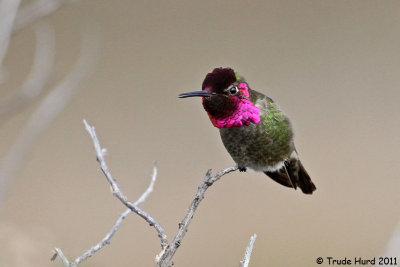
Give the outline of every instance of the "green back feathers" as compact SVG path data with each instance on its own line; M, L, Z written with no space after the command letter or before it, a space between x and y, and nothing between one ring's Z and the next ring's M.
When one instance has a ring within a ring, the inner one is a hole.
M272 102L267 100L266 110L267 111L262 118L266 131L271 139L280 147L284 150L289 150L291 145L291 141L293 137L293 134L289 120L279 109L279 108L276 104Z
M261 118L261 124L263 124L270 139L273 140L272 146L276 146L280 147L284 150L289 150L291 145L291 141L293 137L293 132L289 120L280 110L276 103L270 98L259 92L252 90L246 81L244 77L239 74L235 72L236 78L235 84L240 84L238 83L245 82L248 86L250 95L249 99L255 104L258 100L263 99L264 101L266 111Z

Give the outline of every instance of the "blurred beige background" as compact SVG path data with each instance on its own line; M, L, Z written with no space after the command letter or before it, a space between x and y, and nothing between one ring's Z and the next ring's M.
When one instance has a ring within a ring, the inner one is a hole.
M282 187L262 174L236 172L224 177L208 191L175 258L175 266L237 266L251 235L258 234L249 266L314 266L316 257L377 257L382 253L400 218L399 169L400 131L399 109L400 93L400 1L384 1L127 1L84 0L75 2L60 9L46 19L54 25L57 45L55 63L49 88L66 74L78 56L83 28L88 24L94 25L91 30L98 33L100 50L96 69L57 118L36 141L26 160L13 180L0 212L0 266L61 266L60 261L50 262L53 247L60 247L71 260L102 239L124 208L112 195L95 159L91 141L82 124L82 117L95 126L102 145L108 149L107 161L123 192L134 201L148 185L154 160L158 160L159 176L153 193L142 207L164 225L170 242L208 167L216 171L234 164L202 108L200 99L178 100L177 93L199 89L206 73L218 66L230 66L247 78L251 87L272 97L291 118L295 129L297 149L318 190L311 196ZM153 229L137 216L131 215L124 222L109 245L81 266L154 266L154 257L160 250L159 241ZM7 83L1 85L0 98L8 98L21 86L29 70L35 45L31 26L12 36L9 50L4 62L8 75ZM40 99L1 125L0 158L5 156L16 136L40 103Z

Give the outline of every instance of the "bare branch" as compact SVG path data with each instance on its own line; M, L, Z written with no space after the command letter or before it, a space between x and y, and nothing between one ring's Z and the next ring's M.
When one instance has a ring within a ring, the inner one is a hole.
M101 169L112 188L113 195L119 199L122 203L135 213L141 217L147 222L148 222L150 226L154 227L157 232L161 242L162 250L168 245L167 237L164 230L160 224L156 221L148 214L144 211L139 208L133 203L129 201L122 193L119 188L116 182L112 176L105 161L104 156L104 149L102 148L96 135L95 129L86 122L86 120L83 120L87 130L91 136L97 157L97 161L99 162Z
M74 260L72 264L73 264L77 265L89 257L93 256L94 252L95 253L106 245L110 244L111 239L117 231L123 220L133 211L129 208L122 213L114 225L104 238L97 244L91 248L83 254ZM153 190L157 177L157 168L156 164L154 164L152 177L150 183L148 187L145 191L138 199L134 204L136 206L144 202L151 193Z
M203 181L199 187L194 199L191 203L184 218L179 224L179 229L172 243L168 244L167 238L164 230L159 223L154 220L151 216L139 208L138 205L144 202L147 197L153 190L157 175L157 170L156 165L154 165L152 178L150 184L146 190L135 203L132 203L124 196L115 180L111 174L104 158L106 150L102 148L96 134L94 127L90 126L84 119L83 122L92 139L98 162L104 175L111 186L113 195L129 208L122 213L112 228L102 240L83 254L70 263L62 253L61 249L55 249L55 253L52 258L53 260L58 256L63 257L61 259L65 267L76 266L106 245L109 244L111 239L118 229L123 220L132 212L136 213L152 226L157 232L161 242L162 251L156 258L157 266L169 267L173 264L172 259L175 253L179 247L188 229L190 223L198 206L204 198L206 190L223 176L238 169L237 166L227 168L218 172L214 175L211 174L211 170L208 170ZM243 261L246 267L250 259L251 252L256 236L254 234L246 250L245 257Z
M21 7L18 11L12 31L16 32L38 20L39 19L52 13L64 5L69 3L74 0L33 0L26 4ZM10 1L16 1L12 0Z
M110 241L119 228L119 227L123 221L132 211L130 209L126 209L120 216L117 220L113 227L111 229L107 234L99 243L92 247L90 249L74 260L73 264L77 265L88 258L89 257L93 256L94 252L95 253L106 245L110 244Z
M93 256L95 253L106 245L110 244L111 239L117 231L123 221L132 211L134 212L143 218L152 226L154 226L160 236L162 249L164 249L168 243L167 241L165 232L161 226L151 217L143 211L140 210L137 206L143 203L152 192L157 178L157 168L156 163L154 163L152 177L148 187L135 203L130 203L118 188L118 186L109 171L106 163L104 159L105 149L101 147L95 131L93 126L92 128L85 120L83 120L86 129L92 137L93 142L97 157L97 160L100 164L102 170L113 189L113 194L125 205L129 208L123 212L117 220L115 224L102 240L78 257L73 262L69 262L60 249L56 247L53 257L50 259L54 260L59 255L65 267L71 267L76 266L89 257ZM136 207L132 210L131 206Z
M20 134L17 138L4 158L0 163L0 205L8 189L10 179L14 176L30 150L36 139L54 120L63 109L69 101L74 93L80 88L80 85L93 69L97 50L97 41L94 36L84 35L80 56L77 61L71 72L66 75L64 79L53 88L48 95L45 96L37 110L35 110L23 128Z
M172 259L176 251L179 247L188 229L190 223L198 206L203 199L205 194L206 190L223 176L238 169L235 165L234 167L230 167L223 170L214 175L211 175L211 170L208 170L202 183L199 187L195 197L191 203L188 209L187 213L184 218L179 224L179 228L177 233L174 239L170 245L163 251L158 255L156 259L158 266L163 267L168 267L173 264Z
M49 79L54 60L55 48L55 40L53 27L47 23L40 23L33 28L34 29L36 40L36 47L33 64L30 72L25 83L22 87L20 91L13 96L6 100L0 100L0 125L9 117L15 114L40 95Z
M246 248L245 254L243 260L241 261L239 266L242 267L248 267L250 260L251 254L253 249L254 243L256 239L257 235L255 233L250 239L250 240Z
M153 191L154 189L154 185L156 181L158 172L157 169L157 163L155 162L153 167L153 171L152 176L150 183L148 187L145 191L138 199L134 204L136 206L137 206L143 203L147 198Z

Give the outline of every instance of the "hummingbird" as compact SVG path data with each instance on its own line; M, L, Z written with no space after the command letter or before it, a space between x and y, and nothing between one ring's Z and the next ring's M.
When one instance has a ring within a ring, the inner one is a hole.
M284 115L277 104L267 96L250 88L248 82L231 68L224 68L220 67L207 74L202 84L202 90L179 94L179 98L196 97L202 97L202 104L211 122L219 131L223 144L237 165L238 169L242 172L248 169L258 172L262 172L281 185L295 189L300 188L304 194L311 194L316 188L300 160L294 144L292 127L288 117Z

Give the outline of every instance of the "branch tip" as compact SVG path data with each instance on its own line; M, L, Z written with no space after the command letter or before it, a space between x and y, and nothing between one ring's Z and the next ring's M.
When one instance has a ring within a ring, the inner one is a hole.
M57 251L54 250L53 253L52 258L51 256L50 260L53 261L57 258L58 254Z
M57 256L60 258L64 266L67 267L71 266L70 262L69 261L65 256L61 250L60 248L55 248L54 251L54 253L51 259L51 260L55 260Z
M248 267L250 260L250 259L252 252L255 240L256 240L257 236L255 233L253 236L251 236L250 240L246 248L244 257L242 261L240 261L240 267Z

